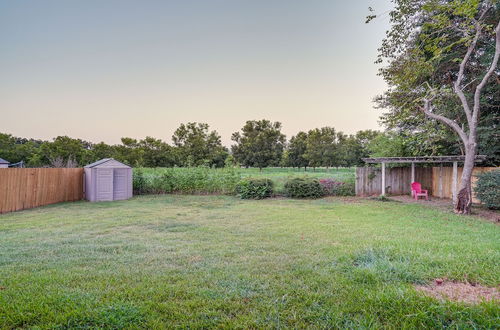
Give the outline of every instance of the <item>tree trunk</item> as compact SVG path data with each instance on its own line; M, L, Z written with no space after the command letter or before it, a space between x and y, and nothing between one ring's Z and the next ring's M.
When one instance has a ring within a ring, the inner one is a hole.
M474 166L477 148L475 142L469 144L466 148L465 160L464 163L460 186L458 190L457 199L454 209L455 213L462 214L471 214L472 198L472 186L471 182Z

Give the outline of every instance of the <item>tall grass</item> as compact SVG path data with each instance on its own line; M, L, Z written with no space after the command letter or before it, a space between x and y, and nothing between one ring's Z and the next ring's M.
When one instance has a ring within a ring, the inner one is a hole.
M317 169L317 171L308 171L286 168L268 168L261 171L251 168L247 169L241 168L229 168L215 169L203 167L197 167L193 168L140 168L134 169L134 194L154 194L173 193L196 194L234 194L236 186L243 178L253 177L254 178L267 178L274 182L275 189L275 193L280 194L284 193L284 186L285 182L294 177L306 177L321 179L333 179L339 182L345 182L354 192L354 173L353 169Z
M139 194L183 193L190 194L211 194L215 193L224 194L233 194L235 190L236 184L241 180L241 174L232 168L214 169L202 167L197 167L193 168L146 168L134 169L134 193Z

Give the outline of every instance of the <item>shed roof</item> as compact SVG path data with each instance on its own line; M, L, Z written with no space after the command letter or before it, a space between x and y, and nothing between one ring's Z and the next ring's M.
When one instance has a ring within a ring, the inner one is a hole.
M10 162L1 158L0 159L0 164L10 164Z
M442 163L461 162L465 162L465 156L420 156L416 157L389 157L367 158L363 158L363 161L367 163ZM475 158L475 162L480 162L486 159L486 155L477 155Z
M93 163L86 165L85 168L104 167L110 167L127 168L131 168L131 167L127 165L115 160L112 158L104 158Z

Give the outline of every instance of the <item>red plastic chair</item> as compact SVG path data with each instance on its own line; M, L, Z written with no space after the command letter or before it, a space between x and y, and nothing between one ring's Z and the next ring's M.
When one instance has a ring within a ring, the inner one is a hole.
M420 197L425 197L426 200L428 200L428 190L423 189L421 188L421 184L418 182L414 182L411 184L412 190L412 197L414 197L416 201Z

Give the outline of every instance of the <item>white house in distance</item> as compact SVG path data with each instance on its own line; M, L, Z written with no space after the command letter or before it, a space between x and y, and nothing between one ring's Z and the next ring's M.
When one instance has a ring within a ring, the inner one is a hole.
M10 163L10 162L7 161L1 158L0 159L0 168L8 168Z

